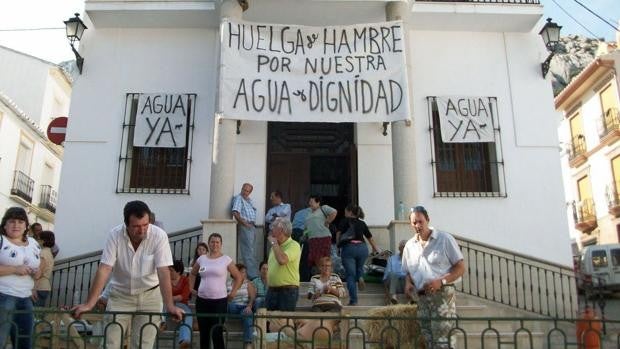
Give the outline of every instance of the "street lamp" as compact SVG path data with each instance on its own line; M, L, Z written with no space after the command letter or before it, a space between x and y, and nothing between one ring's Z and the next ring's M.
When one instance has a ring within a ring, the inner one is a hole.
M560 31L562 27L557 25L556 23L552 22L551 18L547 18L547 22L544 26L539 33L541 36L546 47L550 54L542 64L542 73L544 79L549 69L550 62L554 55L560 38Z
M80 74L82 73L83 61L85 60L79 54L75 48L74 43L81 40L83 34L85 29L88 29L83 22L79 17L79 13L75 13L75 17L71 18L64 22L66 29L66 35L70 43L73 52L76 58L76 64L78 68Z

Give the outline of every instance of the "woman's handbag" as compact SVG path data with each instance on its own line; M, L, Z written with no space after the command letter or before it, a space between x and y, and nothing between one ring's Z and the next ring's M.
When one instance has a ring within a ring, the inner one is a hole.
M345 232L341 233L338 239L337 243L337 247L340 248L351 241L354 240L355 236L355 230L354 225L350 222L349 221L349 226L347 230Z

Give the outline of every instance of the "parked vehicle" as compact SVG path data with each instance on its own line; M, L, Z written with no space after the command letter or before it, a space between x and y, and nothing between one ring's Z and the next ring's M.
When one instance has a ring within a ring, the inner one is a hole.
M601 245L591 245L584 248L581 255L579 270L581 275L578 275L578 283L580 279L586 283L591 282L592 286L597 287L601 287L609 291L615 291L620 290L620 244L605 244ZM579 286L582 288L585 286L582 282Z

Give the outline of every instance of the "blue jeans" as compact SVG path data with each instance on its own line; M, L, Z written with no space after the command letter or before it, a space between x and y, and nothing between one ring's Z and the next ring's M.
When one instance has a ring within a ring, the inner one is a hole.
M356 244L348 243L342 247L341 258L346 274L346 281L350 299L349 304L356 305L358 301L357 294L357 287L356 283L363 275L363 267L368 256L368 249L366 243L358 243Z
M47 298L49 297L50 291L46 291L38 290L36 291L37 293L38 299L34 306L39 307L45 307L47 302Z
M247 271L248 279L251 280L259 276L258 273L258 266L255 253L255 248L256 232L254 226L248 227L238 224L238 241L240 249L242 263L245 265Z
M191 315L187 315L192 313L192 312L188 305L184 303L176 302L175 301L175 305L183 310L185 314L183 322L178 324L177 331L177 343L186 342L191 344L192 327L193 323L193 319ZM164 307L164 313L166 310Z
M0 293L0 349L5 347L9 334L13 343L13 348L18 349L30 349L32 346L32 339L34 322L32 301L30 297L20 298ZM19 310L19 314L14 312Z
M291 287L292 288L269 288L266 295L265 303L267 310L294 311L297 303L299 293L299 289Z
M253 314L249 315L244 314L243 311L247 306L246 304L232 303L228 303L228 312L232 314L242 314L243 331L243 335L244 343L252 343L252 332L253 318Z

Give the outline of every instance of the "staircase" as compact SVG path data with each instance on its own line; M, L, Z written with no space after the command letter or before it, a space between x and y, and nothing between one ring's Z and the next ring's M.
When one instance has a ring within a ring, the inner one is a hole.
M523 347L542 348L549 335L565 338L574 345L565 346L561 344L557 347L575 347L575 319L577 312L577 295L574 274L571 268L551 263L463 238L456 237L464 256L467 268L461 282L456 284L459 294L457 300L457 312L460 318L457 322L457 336L460 347L474 348L485 347ZM101 251L58 261L53 271L51 306L76 304L85 300L93 276L97 268ZM196 227L170 234L169 239L174 256L189 264L195 247L202 238L202 227ZM359 306L344 308L351 317L367 315L368 310L384 305L383 285L367 283L367 288L359 293ZM227 321L228 339L240 341L242 331L240 321L234 319ZM305 297L308 285L304 283L300 288L299 310L309 309L310 303ZM164 333L160 347L172 347L172 332ZM229 348L241 347L241 342L230 342ZM194 347L198 347L198 333L194 331Z

